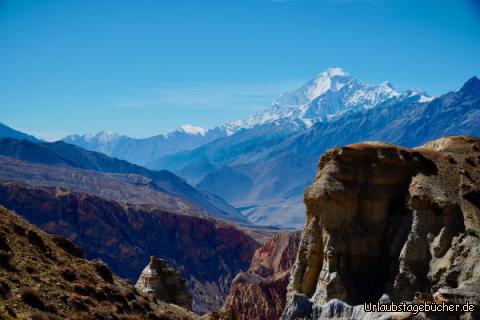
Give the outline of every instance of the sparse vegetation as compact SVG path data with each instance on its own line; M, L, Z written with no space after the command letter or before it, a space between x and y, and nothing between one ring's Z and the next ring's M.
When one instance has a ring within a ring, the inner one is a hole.
M12 250L11 249L7 242L7 241L5 233L1 232L0 233L0 250L3 250L8 252Z
M44 300L40 295L38 291L32 288L22 288L20 292L21 297L23 301L24 302L28 305L34 308L41 310L46 310L47 308L47 304Z
M31 244L39 249L45 254L49 254L50 252L49 248L48 247L40 236L36 231L32 230L28 230L27 235L28 240Z
M4 251L0 251L0 267L8 271L14 271L14 269L10 262L11 258L11 253Z
M95 261L94 264L95 268L98 273L102 278L104 280L109 283L113 283L113 275L111 271L106 264L100 261Z
M59 270L59 274L66 280L70 282L71 282L77 279L77 275L71 268L67 267L61 267Z
M124 280L116 277L104 263L88 261L79 258L83 253L78 247L63 237L52 237L29 225L17 216L0 207L0 319L13 319L54 320L63 319L94 320L165 319L155 315L170 307L162 301L149 301ZM175 308L167 319L181 319L184 314L190 319L198 318L187 311Z
M31 320L62 320L63 318L57 315L51 313L41 312L34 312L31 316Z
M55 244L62 249L67 253L75 257L80 258L84 258L84 253L82 249L81 248L64 237L60 236L53 236L52 239Z
M0 280L0 297L3 299L7 299L10 294L11 289L10 288L9 284L4 280Z

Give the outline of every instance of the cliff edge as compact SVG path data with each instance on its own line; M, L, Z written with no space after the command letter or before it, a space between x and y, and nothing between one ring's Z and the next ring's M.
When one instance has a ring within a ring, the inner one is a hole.
M307 221L302 234L298 255L294 265L288 289L287 306L281 319L377 319L388 316L399 319L415 318L412 314L379 315L365 314L357 307L350 306L382 300L394 302L428 300L451 303L480 303L480 139L462 136L441 138L414 149L373 142L356 144L330 150L321 157L316 179L306 191ZM478 308L476 314L422 314L426 319L479 319Z

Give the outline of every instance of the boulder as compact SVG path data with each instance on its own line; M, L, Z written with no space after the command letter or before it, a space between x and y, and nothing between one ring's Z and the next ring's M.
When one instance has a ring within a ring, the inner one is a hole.
M186 281L182 278L180 273L171 268L165 261L152 256L149 263L145 268L139 278L135 286L139 291L151 295L155 298L160 300L180 306L190 310L192 309L192 297L186 286Z

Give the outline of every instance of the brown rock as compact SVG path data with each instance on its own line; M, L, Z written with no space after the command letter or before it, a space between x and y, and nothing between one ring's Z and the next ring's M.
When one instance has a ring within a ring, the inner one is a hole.
M289 279L290 270L295 260L300 238L300 232L294 232L292 233L277 233L265 244L256 251L253 257L251 265L249 269L246 273L239 273L234 279L225 305L222 311L224 319L233 318L231 319L252 320L258 319L271 320L277 320L280 316L285 306L286 290Z
M339 299L353 305L378 301L386 292L394 302L413 301L416 293L434 294L439 291L455 293L454 301L463 301L480 291L480 271L478 267L480 224L480 211L475 195L480 184L480 139L467 137L449 137L437 140L416 149L403 148L381 143L363 143L330 150L321 157L317 178L306 192L307 222L302 237L289 288L289 303L283 319L296 319L299 309L298 297L305 296L313 306L320 306L334 299ZM452 315L452 319L467 319L471 315ZM308 302L303 309L308 313L308 308Z

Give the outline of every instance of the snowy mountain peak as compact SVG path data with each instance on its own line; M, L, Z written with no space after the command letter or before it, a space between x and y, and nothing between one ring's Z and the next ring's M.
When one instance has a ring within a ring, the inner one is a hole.
M100 132L94 136L94 138L101 142L106 143L113 140L117 139L121 136L119 134L111 131L102 131Z
M187 134L196 135L200 135L204 136L207 132L208 130L202 127L195 126L190 124L184 124L186 125L182 125L177 131L186 133Z
M379 87L384 88L390 89L394 91L395 91L395 90L392 84L388 81L385 81L379 85Z
M304 87L306 87L308 94L308 99L313 99L330 90L334 91L338 91L353 79L350 74L346 72L340 68L330 68L319 74L317 78L312 81L307 82Z
M345 72L342 68L336 67L332 67L327 69L319 75L324 76L333 77L336 76L349 76L349 73Z
M275 99L270 107L258 113L243 120L229 122L223 126L229 135L243 128L251 128L259 125L284 119L302 127L308 127L319 121L326 121L349 110L371 108L382 102L400 95L388 81L377 85L370 86L356 79L341 68L335 67L326 70L294 91L285 93Z
M400 96L406 98L413 97L417 97L418 101L423 103L424 102L428 102L434 99L431 95L424 91L418 88L414 88L406 91Z
M90 134L90 133L82 135L69 135L63 138L62 140L67 142L71 142L72 143L79 140L83 140L89 142L95 141L99 143L108 143L118 139L120 136L119 134L111 131L102 131L96 134Z

